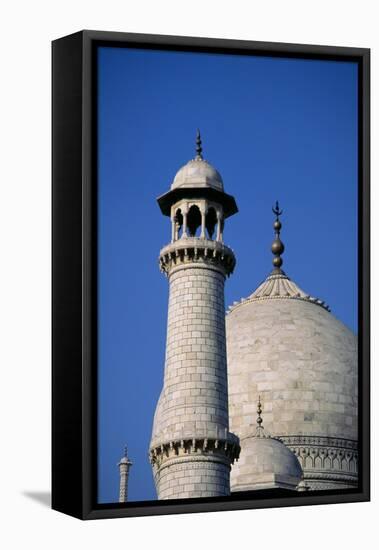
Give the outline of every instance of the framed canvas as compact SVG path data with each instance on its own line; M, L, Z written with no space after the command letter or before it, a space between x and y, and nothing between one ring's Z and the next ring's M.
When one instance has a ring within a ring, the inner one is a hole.
M370 499L369 286L369 49L85 31L53 41L53 271L52 508L83 519L365 501Z

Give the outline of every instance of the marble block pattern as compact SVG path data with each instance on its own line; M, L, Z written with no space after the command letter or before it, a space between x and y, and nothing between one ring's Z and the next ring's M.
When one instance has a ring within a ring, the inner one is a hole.
M176 272L170 278L169 308L165 364L164 387L159 403L155 420L153 437L165 440L172 438L177 439L208 434L223 434L228 425L227 385L224 310L224 275L210 269L204 269L194 266Z

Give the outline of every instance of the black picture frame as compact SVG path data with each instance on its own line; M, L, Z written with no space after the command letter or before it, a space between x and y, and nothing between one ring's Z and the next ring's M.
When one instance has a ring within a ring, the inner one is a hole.
M52 141L53 229L52 303L52 508L81 519L89 519L258 508L366 501L370 499L370 116L370 49L307 45L94 31L85 30L52 42ZM328 60L352 60L359 64L359 118L358 269L359 419L359 488L340 491L317 491L297 493L284 490L258 491L234 494L230 497L110 504L97 504L97 406L96 399L97 377L97 205L96 182L97 173L96 152L97 145L96 100L96 50L101 45L158 49Z

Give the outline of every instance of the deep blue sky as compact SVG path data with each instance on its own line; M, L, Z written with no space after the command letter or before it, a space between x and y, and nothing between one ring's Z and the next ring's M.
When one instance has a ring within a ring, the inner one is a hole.
M99 145L99 502L116 502L118 498L118 462L127 443L132 465L129 486L129 500L147 500L156 498L148 455L152 421L163 378L168 292L168 282L158 269L157 261L160 248L170 241L170 218L162 217L155 198L167 191L177 170L194 156L196 127L202 131L204 157L221 172L227 192L235 196L240 212L226 222L224 240L235 250L237 261L236 273L226 282L226 305L250 294L271 270L272 206L277 199L284 208L282 238L286 246L283 269L303 290L329 302L334 315L355 331L357 326L357 67L354 63L109 48L99 50Z

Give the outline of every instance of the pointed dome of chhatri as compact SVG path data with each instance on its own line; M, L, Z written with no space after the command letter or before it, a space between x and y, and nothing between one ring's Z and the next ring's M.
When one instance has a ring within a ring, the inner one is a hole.
M202 144L199 129L197 135L196 157L180 168L175 177L171 186L171 190L179 188L187 187L191 188L196 187L208 187L223 191L223 182L220 174L214 167L203 158L202 151Z
M240 457L237 463L232 467L231 488L232 492L277 488L282 488L296 490L303 477L302 469L298 460L292 451L287 448L285 444L278 439L266 434L262 424L262 419L261 415L262 409L259 397L257 410L258 414L256 431L254 435L249 435L241 440L241 450Z
M279 219L280 212L278 204L274 211L276 218L274 223L275 237L272 248L274 268L266 280L247 298L232 306L226 317L229 409L230 430L238 436L242 442L251 435L251 414L259 394L264 399L266 422L270 422L271 432L295 453L303 469L305 483L312 489L327 489L355 487L357 482L358 387L357 351L358 347L356 335L333 315L323 302L304 293L282 270L284 246L280 239L281 223ZM233 468L231 475L232 487L239 478L240 461Z

